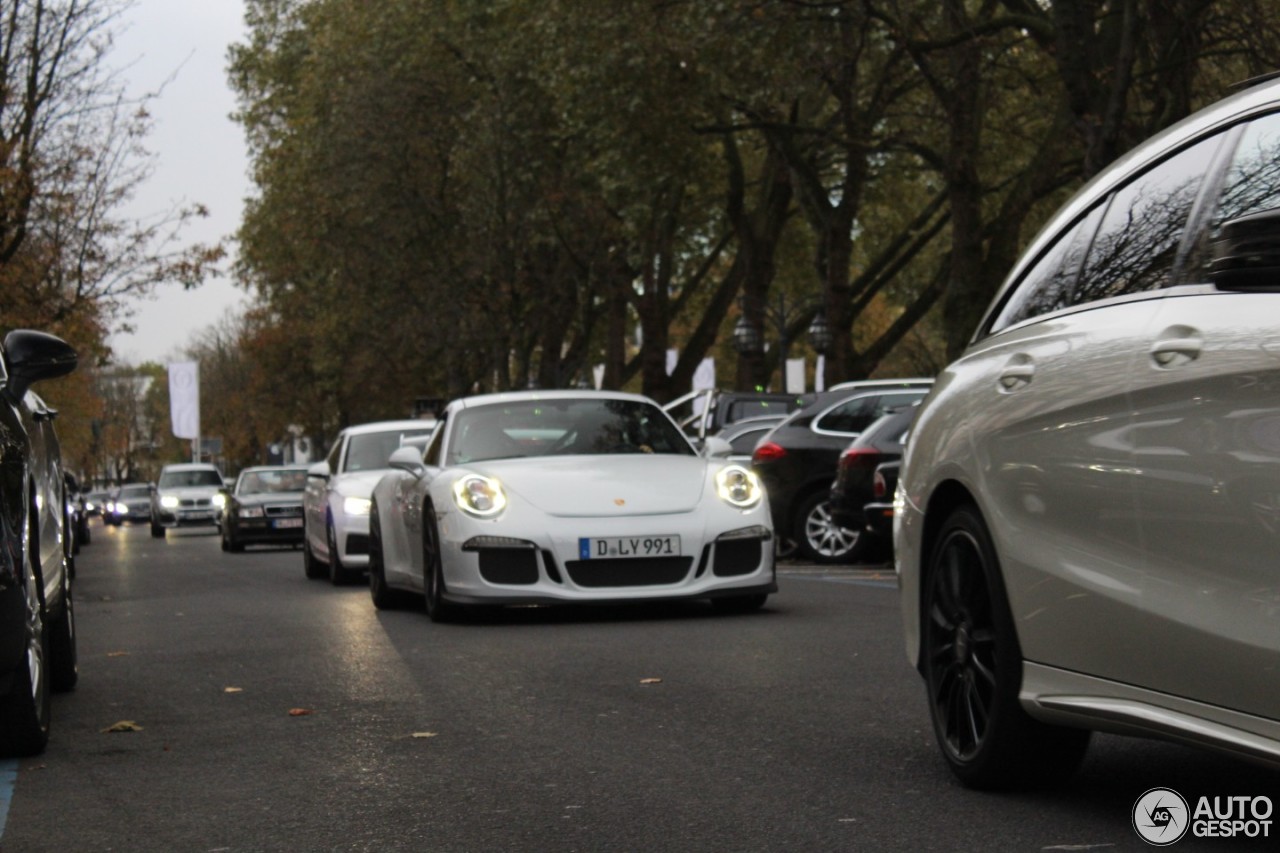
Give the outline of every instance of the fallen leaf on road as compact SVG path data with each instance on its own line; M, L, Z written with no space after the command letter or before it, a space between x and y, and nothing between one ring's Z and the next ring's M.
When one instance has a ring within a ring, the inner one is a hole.
M439 734L435 732L415 732L410 736L415 739L428 738L433 738Z
M643 685L651 684L655 684L662 683L662 678L652 677L650 678L645 678L641 679L639 683Z
M132 721L122 720L103 730L102 733L133 732L142 730L142 727Z
M233 687L229 686L224 688L224 693L238 693L243 692L243 688L239 687Z
M312 713L311 709L299 708L293 708L288 711L290 716L302 716L311 715Z
M128 656L130 652L124 651L111 651L113 652L108 652L106 656L110 658L115 657Z

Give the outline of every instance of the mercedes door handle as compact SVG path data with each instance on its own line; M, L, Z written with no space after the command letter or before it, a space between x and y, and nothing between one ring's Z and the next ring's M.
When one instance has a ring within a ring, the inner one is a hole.
M1150 349L1150 355L1157 368L1172 368L1194 361L1200 356L1203 345L1202 339L1192 334L1180 334L1178 329L1167 330L1165 336L1155 342Z
M1002 391L1011 392L1030 383L1034 376L1035 368L1033 363L1020 361L1005 365L999 377L999 383Z

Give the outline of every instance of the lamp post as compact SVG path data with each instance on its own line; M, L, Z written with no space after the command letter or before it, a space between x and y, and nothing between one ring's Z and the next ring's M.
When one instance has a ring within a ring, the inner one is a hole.
M825 354L833 343L833 334L821 306L815 309L813 301L788 304L786 293L778 293L776 304L765 304L763 313L766 320L772 324L778 348L778 366L780 382L785 388L786 364L789 350L793 337L788 328L794 320L808 312L815 312L812 321L807 329L811 346L820 354ZM732 332L734 349L742 356L760 355L764 350L762 332L748 320L744 310Z

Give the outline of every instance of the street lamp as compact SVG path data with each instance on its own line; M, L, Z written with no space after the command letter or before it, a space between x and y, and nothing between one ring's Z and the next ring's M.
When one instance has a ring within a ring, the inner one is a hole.
M761 333L746 319L745 315L740 317L732 332L733 344L737 352L745 355L763 352Z
M826 354L833 343L833 334L824 314L821 310L815 314L814 318L807 331L811 345L817 354Z

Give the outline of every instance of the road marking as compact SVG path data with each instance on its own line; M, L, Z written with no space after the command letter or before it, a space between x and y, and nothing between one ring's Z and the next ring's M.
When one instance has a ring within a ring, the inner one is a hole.
M799 567L778 567L778 575L798 580L817 581L886 588L896 588L898 583L896 575L891 569L842 568L838 567L803 566Z
M0 840L2 840L7 819L7 815L17 779L18 763L17 759L0 760Z

